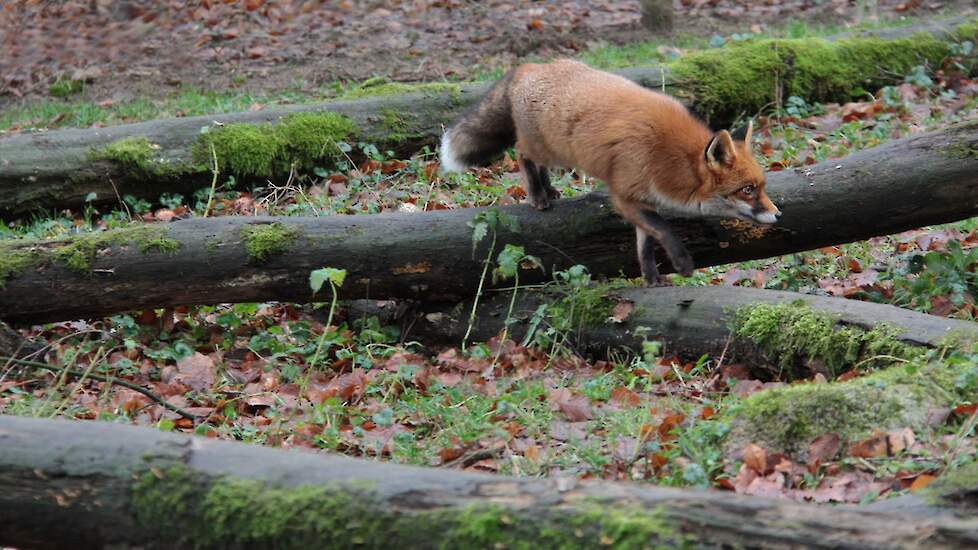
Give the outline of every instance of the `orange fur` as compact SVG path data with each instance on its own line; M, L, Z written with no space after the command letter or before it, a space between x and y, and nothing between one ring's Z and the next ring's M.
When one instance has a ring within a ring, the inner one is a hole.
M478 148L475 143L486 140L475 133L497 129L497 133L514 138L528 196L538 209L546 209L554 193L546 179L546 168L556 166L578 169L607 183L615 208L637 228L640 259L647 279L657 277L654 262L643 258L644 232L663 244L676 270L688 274L692 269L692 259L664 221L653 216L663 206L700 215L738 217L771 224L780 213L764 192L765 174L751 154L748 141L734 140L726 130L714 133L674 98L642 87L622 77L593 69L577 61L561 60L546 64L524 64L506 75L471 115L465 116L447 132L443 144L443 160L452 162L451 147L468 152Z

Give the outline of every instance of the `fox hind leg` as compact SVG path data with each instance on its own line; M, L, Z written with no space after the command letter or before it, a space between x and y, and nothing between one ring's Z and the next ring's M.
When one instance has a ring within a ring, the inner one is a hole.
M518 157L518 163L520 167L523 186L530 204L538 210L545 210L550 208L550 204L551 192L556 193L550 184L548 172L546 167L540 166L520 154Z

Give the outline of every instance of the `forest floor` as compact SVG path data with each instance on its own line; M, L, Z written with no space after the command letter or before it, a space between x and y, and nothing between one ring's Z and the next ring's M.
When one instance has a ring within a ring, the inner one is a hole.
M805 462L753 445L731 451L720 443L730 427L721 419L753 393L825 381L760 378L754 366L708 355L688 362L670 355L668 342L628 355L594 358L576 356L565 338L583 313L574 310L533 343L500 339L433 351L399 339L397 329L332 306L325 285L321 305L271 303L181 307L22 328L22 333L45 347L33 359L135 383L199 418L195 423L120 385L52 374L0 362L1 413L131 423L279 447L301 447L415 464L524 475L565 475L708 487L818 502L861 502L919 489L976 454L976 404L965 400L939 413L927 429L871 433L843 448L833 433L818 434ZM95 101L93 124L121 122L101 97L143 93L112 66L176 75L180 85L228 85L186 69L187 59L159 55L168 32L195 46L180 53L246 71L296 69L313 81L388 75L399 79L419 62L379 55L382 50L410 51L411 45L375 39L378 32L395 40L414 35L403 27L426 26L424 48L439 48L445 28L465 29L449 41L472 56L429 57L420 71L437 78L475 75L472 62L513 64L516 38L504 46L477 39L488 16L475 10L500 10L522 37L536 30L535 17L564 42L534 46L562 54L572 40L594 40L612 29L637 31L637 2L388 2L374 9L305 10L306 2L258 3L252 12L208 1L191 10L176 2L139 12L137 24L110 10L80 16L75 28L95 28L107 18L119 18L118 33L146 32L148 48L127 53L106 47L95 56L77 48L73 54L121 81L95 75L78 98L50 100L48 77L71 67L71 59L30 63L33 54L21 53L24 71L4 71L10 107L0 117L8 131L79 123L42 118L32 106ZM672 284L750 286L873 301L970 321L978 315L978 219L796 254L698 270L690 278L671 276ZM347 215L515 204L523 198L515 163L509 156L489 167L447 177L439 175L436 157L430 150L399 159L368 144L348 144L362 150L367 160L298 175L294 180L246 191L224 185L217 195L216 215ZM922 67L859 102L822 105L790 97L781 112L765 117L755 134L754 148L768 170L796 169L908 135L941 128L978 115L978 81L939 75ZM110 210L65 211L53 216L4 221L0 238L46 238L203 215L209 188L192 196L164 195L154 202L130 199ZM834 24L853 13L846 2L754 2L682 2L682 14L709 27L730 9L747 27L810 9ZM26 6L6 10L7 22L31 20L39 33L75 4ZM554 180L564 197L592 191L596 182L570 170ZM280 94L286 80L246 77L242 94ZM621 61L622 49L594 44L576 55ZM305 66L298 60L329 41L337 50ZM555 286L576 278L587 286L586 270L556 275ZM362 65L354 44L388 61ZM342 271L320 272L320 283L342 284ZM174 106L158 95L144 100L164 110ZM978 364L978 356L959 354L955 360ZM896 13L900 3L883 1L880 8ZM924 1L915 10L941 10ZM847 378L866 374L854 366Z

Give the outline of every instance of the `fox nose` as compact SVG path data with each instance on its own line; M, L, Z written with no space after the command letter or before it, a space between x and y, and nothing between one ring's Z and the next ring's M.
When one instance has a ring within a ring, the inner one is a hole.
M776 209L774 213L775 218L780 218L782 214L783 213L779 210L781 209Z

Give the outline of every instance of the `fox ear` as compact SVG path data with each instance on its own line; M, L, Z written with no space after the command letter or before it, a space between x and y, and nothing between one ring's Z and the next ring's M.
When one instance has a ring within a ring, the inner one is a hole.
M736 153L731 135L725 130L721 130L715 134L705 151L705 158L709 167L717 167L721 164L731 164L736 157Z
M740 140L745 141L749 145L751 141L752 137L753 127L753 121L749 120L747 124L734 131L731 135L734 140Z

